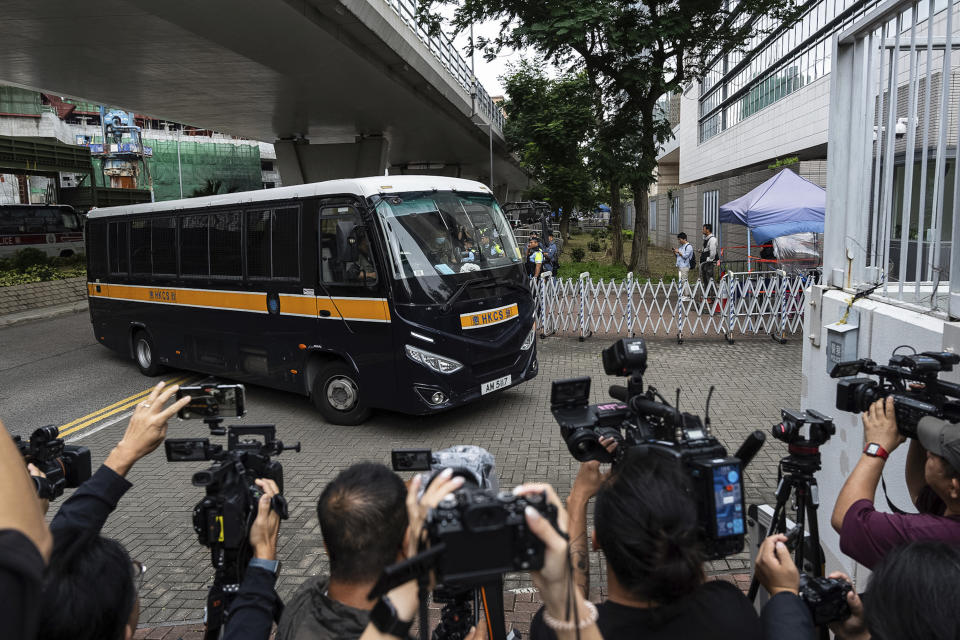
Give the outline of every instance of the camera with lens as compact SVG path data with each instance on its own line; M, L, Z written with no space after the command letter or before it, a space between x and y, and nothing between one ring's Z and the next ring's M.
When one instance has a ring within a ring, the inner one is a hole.
M804 412L797 412L790 409L781 409L781 415L782 421L772 428L772 435L777 439L789 445L791 453L797 451L815 453L818 448L824 444L837 432L832 418L811 409Z
M211 561L221 585L239 585L252 554L248 539L250 527L256 517L261 491L254 481L260 478L273 480L283 493L283 470L281 464L271 459L285 450L300 451L300 442L288 447L276 438L276 427L272 425L232 425L226 428L227 446L211 443L208 438L167 438L164 443L167 460L173 462L198 461L215 461L209 468L192 474L192 485L205 488L205 496L194 507L192 521L199 543L211 549ZM187 417L203 417L212 430L219 428L220 415L216 413L190 412ZM284 520L288 517L286 501L280 493L272 497L271 506ZM238 400L242 406L242 389L236 390L237 385L226 385L239 395Z
M821 626L833 622L843 620L850 616L851 612L847 599L847 595L853 588L851 584L841 579L811 576L805 573L801 573L799 595L810 611L815 626Z
M648 353L645 341L641 338L624 338L602 351L604 371L609 375L627 376L627 387L612 385L608 393L617 401L589 405L590 377L553 381L551 393L551 409L571 454L579 461L596 460L618 464L628 455L632 458L652 454L677 459L690 478L697 507L704 553L712 560L742 551L746 529L742 480L743 470L763 443L765 436L759 430L750 435L734 456L729 456L724 446L711 434L709 415L709 395L705 419L679 410L679 389L676 404L672 406L654 387L642 388ZM611 438L617 444L612 453L599 443L601 438Z
M38 495L41 499L53 500L61 496L65 488L75 488L91 477L91 460L89 448L65 444L63 439L58 437L59 430L54 424L35 429L27 442L23 441L20 436L14 436L13 440L26 463L33 463L46 477L32 476Z
M843 411L858 413L866 411L875 401L893 396L897 428L903 436L916 438L918 423L922 417L931 416L953 422L960 421L960 385L938 379L939 373L952 371L954 365L960 363L960 354L945 352L924 352L919 354L893 355L887 365L879 365L869 358L835 364L829 376L840 379L837 384L836 407ZM876 380L858 375L877 376Z
M445 468L453 469L453 477L462 476L465 482L458 490L446 498L429 514L425 525L431 549L443 549L434 566L436 578L445 588L456 590L473 588L511 571L541 569L544 561L544 544L527 528L524 510L530 505L556 525L557 509L548 504L544 495L515 496L511 493L499 491L493 456L481 447L462 445L431 453L427 450L393 450L392 455L394 469L398 471L424 471L429 473L423 489Z

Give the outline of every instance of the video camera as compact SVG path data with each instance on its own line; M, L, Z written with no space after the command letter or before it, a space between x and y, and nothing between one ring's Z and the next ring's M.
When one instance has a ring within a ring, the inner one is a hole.
M898 431L906 437L915 438L917 434L917 425L922 417L931 416L953 422L960 421L960 385L938 379L939 373L952 371L954 365L960 363L960 354L948 352L924 352L919 354L905 355L893 355L887 365L879 365L869 358L837 363L829 375L833 378L840 378L837 385L836 407L843 411L858 413L865 411L877 400L893 396ZM877 376L878 380L862 377L853 377L859 374Z
M462 445L432 453L427 449L394 450L391 455L395 471L424 471L430 473L423 485L424 490L443 469L452 468L454 477L462 476L465 480L461 488L440 502L427 518L426 527L431 549L442 549L433 566L438 583L448 590L472 589L511 571L542 569L544 558L544 544L527 529L524 513L526 506L532 506L556 525L557 509L547 503L545 495L518 496L498 489L493 456L481 447Z
M192 410L184 414L187 418L202 417L214 435L227 434L227 446L211 444L208 438L169 438L165 440L166 458L170 462L215 461L208 469L192 474L192 485L205 488L206 495L194 507L192 521L200 543L211 549L211 562L217 573L208 600L208 631L218 625L224 606L222 593L231 594L238 590L253 551L248 541L250 527L256 517L261 491L254 481L259 478L274 480L281 492L272 498L271 507L283 520L288 518L287 504L283 496L283 472L281 464L270 459L286 450L300 451L300 442L288 447L276 439L276 425L231 425L224 430L220 425L222 418L216 409L224 404L205 399L187 406L206 407L203 411ZM243 385L204 384L206 397L221 398L229 394L234 406L243 407Z
M54 500L61 496L65 488L75 488L91 477L91 459L89 449L82 446L66 445L63 439L58 437L58 428L52 424L36 429L31 435L28 442L24 442L19 435L12 437L26 464L33 463L46 477L32 476L38 495L41 499Z
M644 392L642 377L647 367L647 347L643 338L624 338L602 351L604 370L608 375L628 376L628 387L610 386L609 393L617 402L589 405L590 380L589 376L552 382L551 409L573 458L582 461L594 460L619 464L629 452L631 458L649 453L677 459L692 481L705 554L712 560L742 551L746 529L742 480L743 469L763 444L765 437L761 431L753 431L734 456L729 456L723 445L710 434L709 395L705 419L680 411L676 405L672 406L651 386ZM599 443L601 437L613 438L618 444L612 454Z
M506 572L536 570L543 567L545 546L527 527L524 512L527 506L533 506L556 527L558 510L547 502L545 494L518 496L498 490L494 458L488 451L476 446L462 445L435 452L428 449L408 449L391 451L394 471L424 471L428 476L422 484L423 492L439 473L448 467L464 479L464 484L453 494L444 498L428 515L425 528L429 544L413 557L386 568L368 597L375 598L396 586L415 578L421 583L421 638L426 639L425 586L432 571L437 583L432 600L444 604L439 624L432 633L433 640L463 640L478 619L482 600L491 640L503 640L510 637L505 631L502 578Z

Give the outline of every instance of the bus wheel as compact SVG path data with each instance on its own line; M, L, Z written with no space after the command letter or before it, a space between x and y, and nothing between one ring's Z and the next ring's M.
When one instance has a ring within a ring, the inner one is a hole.
M163 371L163 367L156 361L156 352L153 341L145 331L138 331L134 336L133 340L134 352L134 358L137 365L142 374L153 377L158 375Z
M356 371L344 362L332 362L317 373L311 394L314 404L328 422L341 425L356 425L365 421L372 412L362 401Z

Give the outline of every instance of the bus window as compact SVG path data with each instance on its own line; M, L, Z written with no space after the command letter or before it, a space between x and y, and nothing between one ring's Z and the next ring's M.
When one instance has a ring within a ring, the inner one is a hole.
M105 275L107 271L107 225L103 222L92 222L87 225L87 266L90 278L98 278Z
M210 267L212 276L241 279L242 275L242 256L241 252L242 240L242 218L240 212L230 212L210 215Z
M69 231L78 231L81 227L78 215L71 211L66 211L60 210L60 221L62 230Z
M247 234L246 238L247 256L247 277L254 279L299 279L300 247L300 230L299 207L286 207L280 209L247 212Z
M138 274L150 274L152 271L151 260L151 247L150 220L136 220L131 222L130 240L131 272Z
M181 217L180 246L181 273L186 276L199 275L205 276L209 275L209 254L208 215L193 215Z
M108 226L108 240L109 262L110 272L126 274L129 270L129 222L111 222Z
M376 265L370 244L368 235L361 226L361 219L354 207L330 207L322 210L320 225L320 268L322 281L327 285L374 286L378 279Z
M152 273L160 275L175 275L177 271L176 240L176 225L174 217L164 217L162 218L152 218L151 223L151 239Z

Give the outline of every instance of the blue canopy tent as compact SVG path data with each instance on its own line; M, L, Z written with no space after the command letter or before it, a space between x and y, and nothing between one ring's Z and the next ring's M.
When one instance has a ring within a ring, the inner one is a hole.
M748 233L747 249L748 253L748 270L751 260L751 237L762 245L776 237L804 232L823 233L826 196L825 190L788 169L784 169L745 195L719 207L719 222L746 226Z

